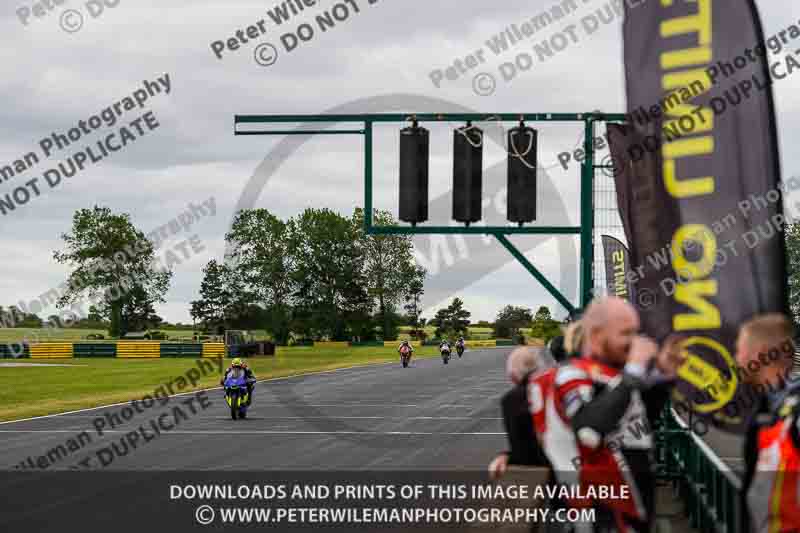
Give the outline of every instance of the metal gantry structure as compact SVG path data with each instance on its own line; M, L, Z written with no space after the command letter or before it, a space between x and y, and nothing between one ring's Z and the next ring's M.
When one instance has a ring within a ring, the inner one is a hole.
M594 289L594 211L593 188L595 170L607 166L595 164L595 125L599 123L624 122L627 117L623 114L590 113L459 113L349 114L298 115L288 114L262 115L235 115L234 135L359 135L364 137L364 227L367 234L381 235L462 234L494 236L529 273L571 314L585 307L593 297ZM527 122L583 122L584 132L584 159L581 164L580 189L580 226L542 226L533 224L528 226L378 226L373 223L373 126L378 123L406 123L412 121L416 123ZM509 240L508 235L580 235L580 296L577 305L571 302ZM295 124L300 123L310 125L294 129L240 129L240 125L275 124ZM322 124L355 124L359 126L340 129L318 126Z

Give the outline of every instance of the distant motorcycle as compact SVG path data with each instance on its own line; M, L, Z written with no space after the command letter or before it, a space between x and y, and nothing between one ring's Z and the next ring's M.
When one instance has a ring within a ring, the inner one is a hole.
M440 347L441 354L443 361L444 364L448 364L449 361L451 356L451 352L449 347L442 347L441 349Z
M400 348L401 362L404 368L408 367L411 357L411 348L408 346L404 346Z
M456 346L456 350L459 358L463 355L464 351L464 346L462 343L458 343Z
M231 417L233 420L246 418L249 400L250 400L248 391L246 374L244 370L240 368L233 368L225 380L224 385L225 395L226 401L230 409Z

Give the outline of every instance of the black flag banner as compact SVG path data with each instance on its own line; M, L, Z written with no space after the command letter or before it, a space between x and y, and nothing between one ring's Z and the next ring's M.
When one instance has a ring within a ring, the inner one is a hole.
M630 267L629 253L627 248L620 240L608 235L602 235L602 241L606 270L606 284L609 295L613 295L634 302L635 300L629 275Z
M624 42L628 106L627 125L609 126L609 139L614 160L620 212L631 249L630 280L634 285L645 331L662 341L670 331L683 335L689 360L680 370L681 381L675 395L676 404L713 417L717 426L740 432L754 402L739 385L741 377L734 360L738 325L758 313L788 310L780 174L774 111L765 42L756 8L751 0L676 0L667 2L648 2L626 7Z

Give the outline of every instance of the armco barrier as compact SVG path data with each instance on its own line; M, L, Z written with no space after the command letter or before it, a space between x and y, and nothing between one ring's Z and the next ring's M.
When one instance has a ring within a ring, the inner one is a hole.
M224 343L202 343L202 357L217 358L226 356Z
M117 349L116 358L160 358L160 342L156 341L121 341L117 343Z
M114 343L75 343L73 349L74 357L116 357L117 351L117 345Z
M161 357L199 357L203 355L203 344L199 343L183 343L179 344L175 343L160 343L160 353Z
M37 343L30 345L30 358L73 358L73 343Z

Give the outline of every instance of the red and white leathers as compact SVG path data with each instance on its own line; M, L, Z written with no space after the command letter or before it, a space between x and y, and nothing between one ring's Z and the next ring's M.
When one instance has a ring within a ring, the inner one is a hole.
M750 519L751 531L759 533L787 533L800 531L800 388L795 393L787 396L774 414L768 416L765 421L757 422L751 433L749 449L745 458L752 480L749 484L746 495Z
M600 502L585 500L574 500L569 503L576 507L590 507L600 505L613 514L618 531L630 530L626 525L631 522L640 527L649 522L648 509L652 504L648 491L652 490L652 474L649 469L653 440L647 422L647 410L640 391L635 385L642 383L623 375L622 371L587 358L577 358L568 364L535 376L529 381L529 401L537 434L559 482L570 485L579 484L583 488L598 486L616 487L619 493L624 485L631 497Z

